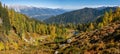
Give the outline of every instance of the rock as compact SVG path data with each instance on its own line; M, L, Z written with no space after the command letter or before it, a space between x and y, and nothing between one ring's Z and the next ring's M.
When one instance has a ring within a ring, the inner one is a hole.
M95 34L95 35L99 35L100 33L100 31L96 31Z
M60 44L60 48L65 46L65 44Z
M98 36L94 35L93 37L94 39L98 39Z
M2 24L2 19L0 17L0 24Z
M104 34L107 32L105 31L102 31L100 32L102 36Z
M108 33L104 33L106 34L103 34L103 36L108 36Z
M112 29L107 33L111 34L116 30Z
M55 53L53 54L58 54L59 52L60 51L55 51Z
M68 38L67 43L71 43L72 41L73 40L69 39Z

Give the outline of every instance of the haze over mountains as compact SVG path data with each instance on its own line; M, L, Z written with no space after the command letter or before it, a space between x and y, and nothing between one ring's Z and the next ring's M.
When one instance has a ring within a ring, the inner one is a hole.
M28 6L22 6L18 5L20 6L9 6L9 8L11 8L15 9L15 11L19 12L26 15L36 19L39 20L43 20L49 18L49 17L58 15L66 12L70 10L68 10L58 8L54 9L50 8L38 7L34 7L30 6L32 7Z

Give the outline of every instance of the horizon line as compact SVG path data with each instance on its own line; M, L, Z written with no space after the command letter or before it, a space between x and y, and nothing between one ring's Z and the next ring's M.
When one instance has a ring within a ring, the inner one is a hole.
M57 9L78 9L89 8L93 8L106 7L120 7L120 5L93 5L95 6L91 5L87 5L81 6L77 8L75 7L72 8L68 7L70 8L58 7L49 7L37 6L32 5L34 6L29 5L31 6L27 5L6 5L9 7L16 7L14 8L19 7L33 7L40 8L44 8Z

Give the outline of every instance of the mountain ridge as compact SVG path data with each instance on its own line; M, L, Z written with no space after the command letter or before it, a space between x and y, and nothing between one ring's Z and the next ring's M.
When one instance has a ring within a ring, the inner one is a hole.
M71 11L72 12L63 13L63 14L52 17L45 20L43 20L47 23L49 23L62 24L60 23L64 24L71 23L75 24L80 23L87 23L92 22L97 19L97 18L105 13L105 12L110 10L111 8L113 11L117 8L115 7L108 7L104 8L100 9L102 8L98 9L99 8L85 8L77 10Z
M26 6L9 6L10 10L12 8L13 9L17 12L19 12L28 16L32 18L34 18L38 20L43 20L49 18L49 17L58 15L69 11L64 9L58 8L54 8L56 9L52 8L40 7Z

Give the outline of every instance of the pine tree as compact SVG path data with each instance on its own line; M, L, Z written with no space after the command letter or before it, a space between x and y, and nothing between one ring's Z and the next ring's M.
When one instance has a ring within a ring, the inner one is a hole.
M114 10L110 9L109 14L110 15L112 15L113 11Z
M9 13L10 23L13 27L14 23L13 25L14 21L15 15L14 17L15 13L13 9L11 9L7 12Z
M7 6L4 5L3 11L2 14L3 26L3 27L5 30L5 31L7 35L11 27L10 22L10 20L8 14L8 10Z
M2 15L1 16L2 13L2 3L0 1L0 18Z

